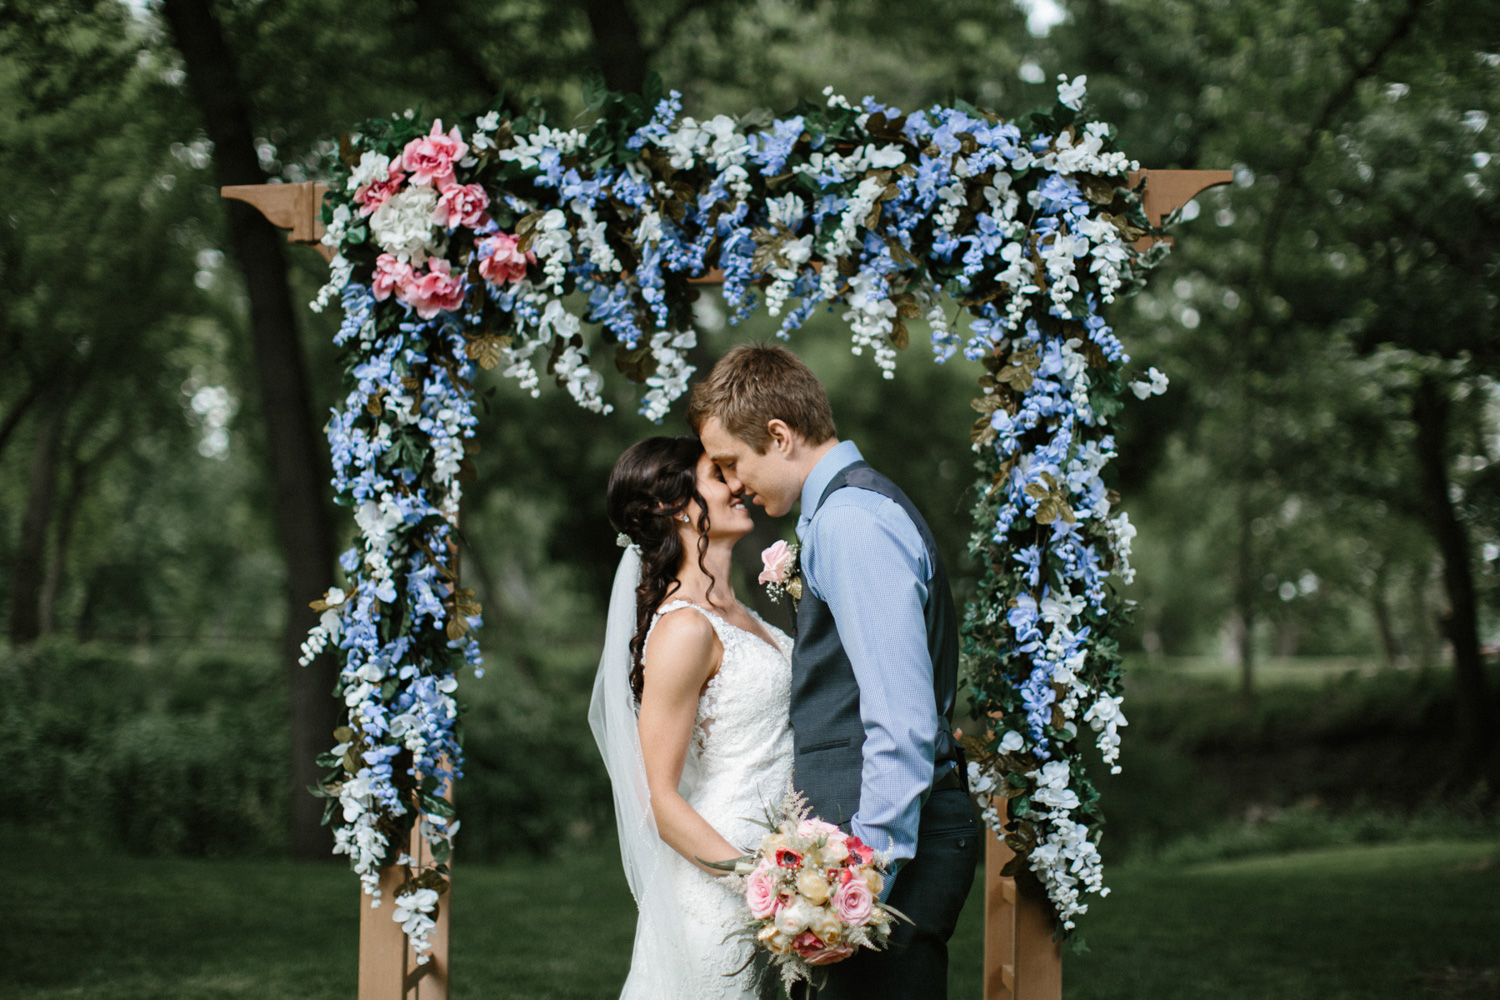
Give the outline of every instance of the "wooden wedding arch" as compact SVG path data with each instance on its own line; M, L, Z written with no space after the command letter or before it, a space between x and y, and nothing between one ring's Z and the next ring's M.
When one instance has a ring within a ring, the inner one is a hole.
M1014 854L992 831L987 831L985 870L985 931L983 1000L1061 1000L1062 960L1046 899L999 874ZM431 962L419 965L400 926L390 919L387 908L373 909L361 900L358 1000L446 1000L448 995L450 906L441 906L432 939ZM289 230L288 242L315 248L327 261L333 251L320 243L324 229L318 213L328 185L314 182L287 184L223 186L221 197L250 203L278 228ZM1154 227L1203 191L1233 182L1232 170L1141 170L1128 175L1131 188L1144 181L1143 209ZM383 871L380 886L384 899L393 899L405 875L403 866L391 866ZM429 847L419 828L413 830L408 853L420 864L428 860ZM696 280L706 284L722 282L722 275L712 270ZM1154 240L1148 236L1136 244L1142 250Z

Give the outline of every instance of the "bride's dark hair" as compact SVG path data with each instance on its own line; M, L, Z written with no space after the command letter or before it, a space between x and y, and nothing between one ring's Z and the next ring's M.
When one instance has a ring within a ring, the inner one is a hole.
M639 701L644 684L643 665L644 646L654 613L680 585L676 578L686 558L678 531L678 518L695 500L698 505L698 564L713 585L714 578L704 563L709 525L707 506L697 488L697 463L704 450L699 438L690 436L664 437L648 438L628 448L616 462L607 487L607 510L610 523L640 548L641 578L637 593L638 626L631 644L630 686Z

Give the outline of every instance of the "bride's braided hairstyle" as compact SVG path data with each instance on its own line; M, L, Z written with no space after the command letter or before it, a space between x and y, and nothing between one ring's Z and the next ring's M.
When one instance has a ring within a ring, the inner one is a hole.
M694 436L646 438L626 450L616 462L608 484L606 500L609 520L616 530L626 535L641 551L641 580L637 592L638 626L631 644L630 686L638 702L644 685L643 660L646 638L655 612L680 585L676 578L687 558L678 531L679 517L695 500L698 505L698 566L714 581L704 562L709 528L707 505L697 489L697 463L704 450L700 441Z

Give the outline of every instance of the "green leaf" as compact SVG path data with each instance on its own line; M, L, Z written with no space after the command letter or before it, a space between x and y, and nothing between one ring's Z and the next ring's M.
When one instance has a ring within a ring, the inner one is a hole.
M656 71L652 71L647 74L643 83L642 96L645 102L653 109L664 97L664 85L661 77Z
M592 71L583 77L582 94L585 105L589 110L595 110L601 107L609 93L608 88L601 73L597 71Z
M456 810L453 804L444 799L424 791L419 793L419 801L424 811L446 818L452 818L456 816Z

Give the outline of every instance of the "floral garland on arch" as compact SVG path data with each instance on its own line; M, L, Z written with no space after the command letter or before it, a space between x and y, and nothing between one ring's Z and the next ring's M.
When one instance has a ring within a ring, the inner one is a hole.
M478 604L459 583L454 544L461 483L474 444L473 381L477 368L498 369L535 395L548 377L590 410L607 413L598 353L643 390L640 411L659 421L689 385L694 279L717 267L736 320L763 302L787 335L819 307L843 306L855 355L869 352L885 378L910 339L907 321L925 319L937 362L962 352L984 362L972 439L980 475L971 552L985 572L962 629L975 711L997 720L993 734L969 745L976 786L1009 799L1008 816L985 814L1047 891L1065 934L1085 908L1082 893L1103 890L1097 843L1098 799L1079 761L1084 724L1111 766L1120 746L1119 656L1110 635L1127 610L1106 582L1112 574L1128 580L1131 526L1100 478L1115 446L1106 426L1126 391L1160 392L1164 380L1139 381L1099 310L1135 286L1164 248L1139 255L1132 243L1148 231L1138 195L1124 184L1135 164L1113 148L1108 126L1084 119L1081 78L1061 82L1057 107L1020 125L964 104L904 114L867 98L856 107L834 94L777 119L766 113L696 122L653 79L644 95L593 94L598 117L588 128L553 128L540 113L512 119L496 110L451 127L406 116L366 123L343 140L323 210L333 275L313 307L340 299L347 397L328 424L338 500L354 508L360 539L341 559L348 581L314 604L324 613L304 648L308 659L333 644L343 657L340 688L350 719L323 760L338 853L347 854L377 906L379 868L411 859L399 854L419 816L436 864L410 870L395 912L423 956L458 821L440 789L462 773L454 676L465 663L481 672ZM952 320L970 314L965 334Z

